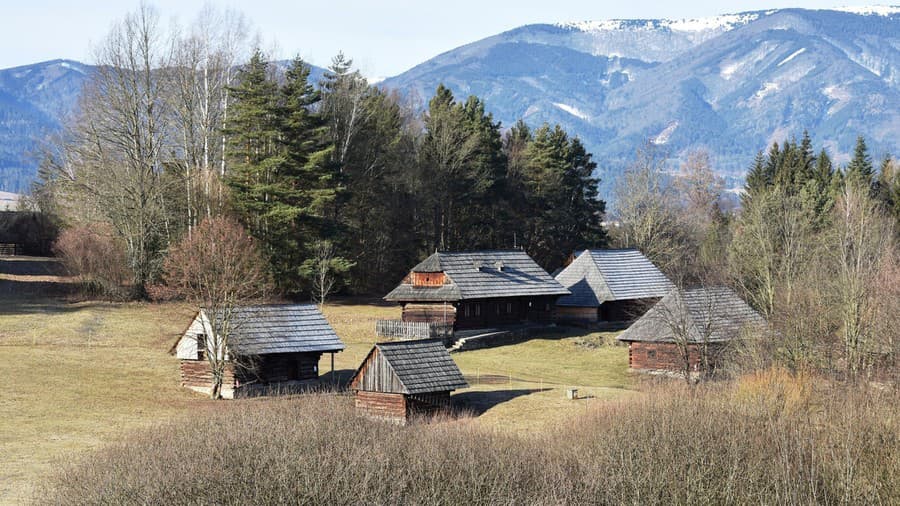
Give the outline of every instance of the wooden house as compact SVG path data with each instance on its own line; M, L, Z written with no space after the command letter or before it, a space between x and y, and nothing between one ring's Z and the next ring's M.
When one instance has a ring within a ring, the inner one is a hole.
M553 322L557 298L570 293L522 250L499 250L497 251L437 252L416 265L397 287L386 296L385 300L399 303L403 306L402 321L442 323L452 326L454 330L490 327L528 322Z
M325 353L331 353L333 370L333 354L346 348L322 314L314 304L249 306L236 308L229 321L230 332L226 358L228 362L222 392L224 397L251 395L276 389L287 391L305 386L318 380L320 356ZM208 393L212 385L212 377L207 355L212 348L210 318L215 316L200 308L191 324L175 345L174 350L180 361L182 385L193 390Z
M714 287L671 291L632 325L618 336L618 340L629 345L629 368L634 371L645 372L682 372L685 368L685 351L690 372L699 372L702 353L706 355L709 367L713 370L720 366L729 345L748 331L764 331L767 327L765 320L733 291L725 287Z
M357 409L369 416L404 423L412 416L434 414L450 408L450 393L454 390L468 386L459 369L440 340L415 340L375 344L349 382L349 388L355 392L355 402Z
M556 275L556 280L572 293L557 300L557 317L559 321L596 322L627 324L637 318L674 288L668 278L648 259L637 249L605 249L601 250L586 250L579 253L569 265Z

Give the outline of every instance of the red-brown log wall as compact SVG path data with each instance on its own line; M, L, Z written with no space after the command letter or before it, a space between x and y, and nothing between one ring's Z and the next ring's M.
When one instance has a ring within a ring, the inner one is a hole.
M405 421L407 411L405 394L395 393L388 393L364 391L356 391L355 402L356 409L369 416L390 419L398 421Z
M630 342L629 347L629 368L643 370L661 370L677 372L683 371L684 359L678 345L670 343ZM697 345L688 345L688 360L692 371L697 370L700 362L700 352ZM721 348L715 345L709 345L710 351L708 352L712 360Z
M402 316L402 321L409 322L421 322L446 323L452 326L456 320L456 309L452 304L434 303L407 303L403 305Z

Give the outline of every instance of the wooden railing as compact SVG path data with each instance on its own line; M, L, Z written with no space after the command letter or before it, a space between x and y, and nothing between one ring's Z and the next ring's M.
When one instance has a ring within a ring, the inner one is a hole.
M22 249L21 245L14 243L0 243L0 255L7 256L14 256L22 254Z
M417 322L406 322L399 320L376 320L376 335L380 337L385 337L393 339L407 340L424 339L449 339L453 334L453 330L452 325L441 323Z

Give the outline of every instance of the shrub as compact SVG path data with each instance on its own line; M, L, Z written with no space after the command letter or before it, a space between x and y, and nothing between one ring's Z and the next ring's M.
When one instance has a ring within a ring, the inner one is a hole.
M770 381L791 387L777 372L769 378L754 378L749 385L665 386L627 400L604 403L568 424L539 435L519 436L486 429L466 419L401 427L357 417L347 397L319 394L280 400L240 401L132 435L76 463L63 465L36 498L41 503L66 504L518 504L773 503L896 504L900 498L900 421L895 410L900 396L895 392L835 389L813 394L802 409L783 410L769 402L748 401L746 393L762 389Z
M108 296L118 298L127 295L126 285L132 277L124 245L114 235L110 226L105 223L93 223L89 225L78 225L65 229L60 235L53 247L54 252L63 262L70 274L78 278L84 291L92 295Z

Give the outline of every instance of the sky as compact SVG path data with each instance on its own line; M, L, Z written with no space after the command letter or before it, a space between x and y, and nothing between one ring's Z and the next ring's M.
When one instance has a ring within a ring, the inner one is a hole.
M205 4L237 9L247 17L264 48L274 52L277 59L299 55L314 65L327 66L334 55L342 50L368 78L376 78L396 75L436 55L464 44L526 24L623 18L693 18L745 11L792 7L807 8L828 8L844 5L848 2L821 0L766 1L718 0L649 1L645 0L614 1L592 0L554 1L444 0L437 2L422 0L244 0L150 0L166 22L190 23ZM91 62L92 48L105 36L112 24L137 7L137 0L0 0L0 69L60 58Z

